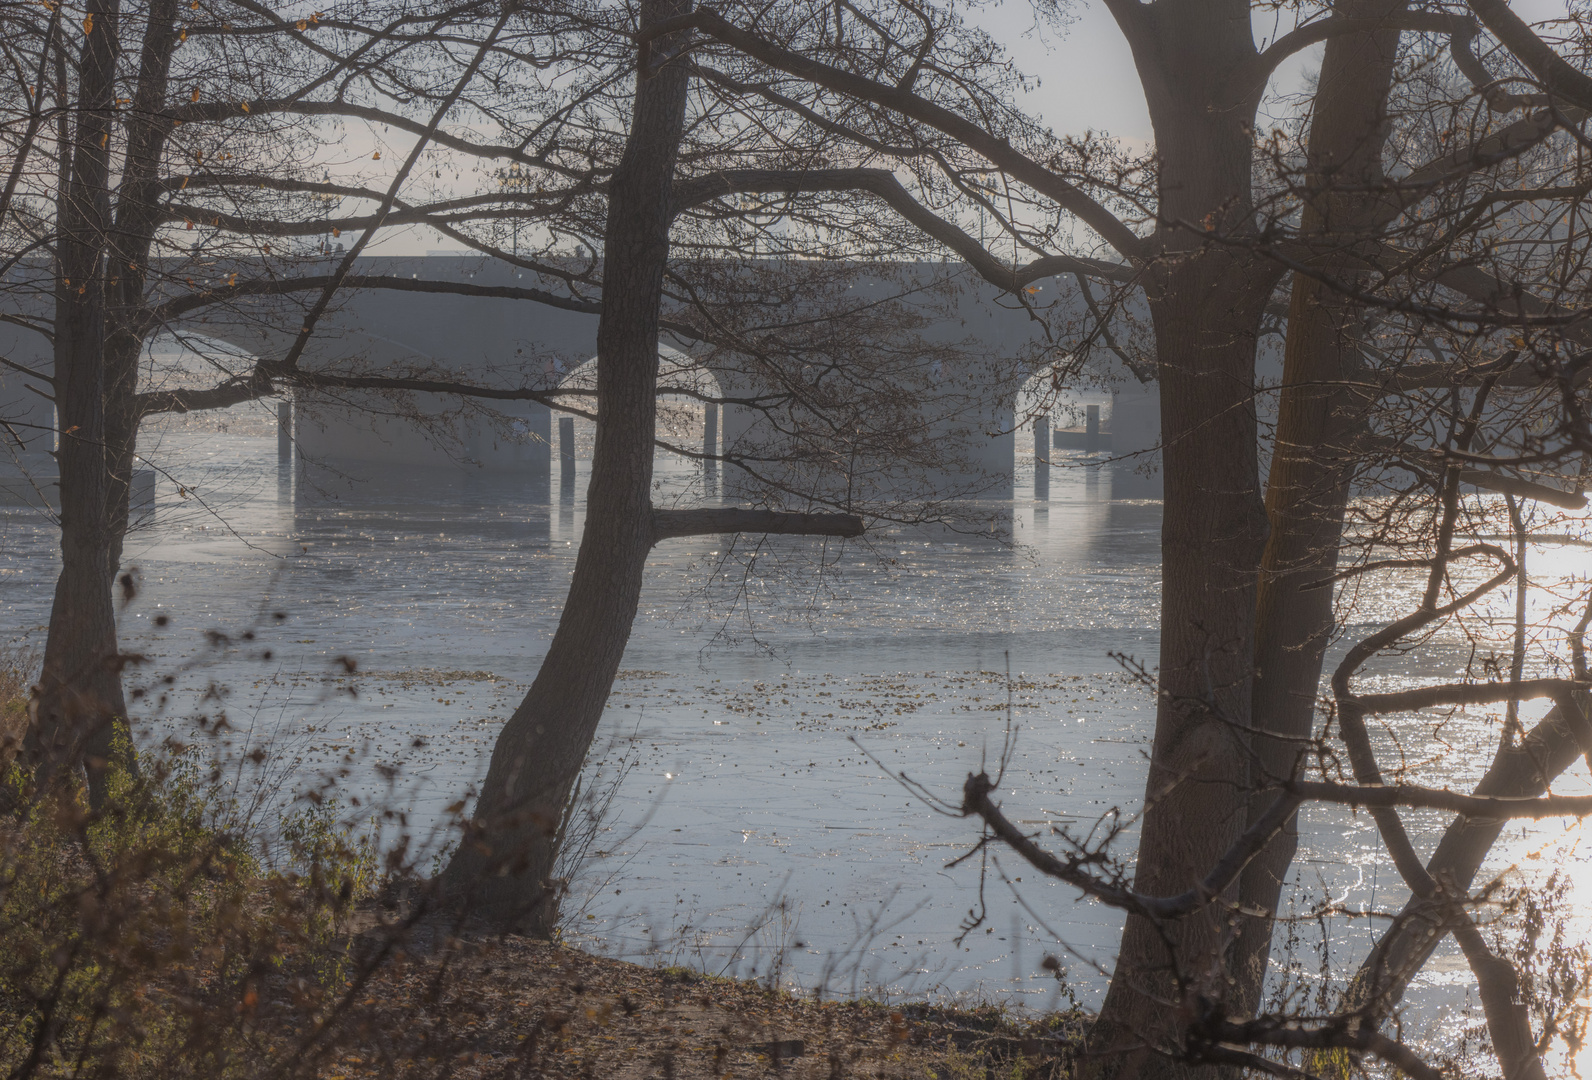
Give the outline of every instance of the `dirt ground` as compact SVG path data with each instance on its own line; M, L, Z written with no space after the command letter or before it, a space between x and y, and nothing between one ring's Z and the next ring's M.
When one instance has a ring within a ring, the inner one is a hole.
M996 1007L956 1011L865 1002L816 1001L756 984L700 975L687 969L638 966L543 942L509 937L449 943L447 948L392 956L356 986L333 1041L341 1048L320 1057L319 1075L327 1079L421 1074L469 1077L601 1077L605 1080L764 1077L882 1080L915 1077L955 1080L1066 1075L1083 1017L1018 1018Z

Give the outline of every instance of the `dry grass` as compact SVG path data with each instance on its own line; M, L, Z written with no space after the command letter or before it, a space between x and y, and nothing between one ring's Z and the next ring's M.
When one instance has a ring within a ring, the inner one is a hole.
M683 969L640 966L528 939L464 932L456 918L436 912L402 918L371 896L377 868L329 803L302 807L277 824L277 835L293 847L286 865L264 866L219 810L219 791L193 761L145 762L142 779L113 770L108 804L90 813L77 793L29 798L20 772L2 769L11 808L0 823L0 1069L12 1077L289 1078L419 1077L668 1080L776 1076L799 1080L1015 1080L1066 1075L1083 1025L1080 1014L1026 1021L996 1008L958 1011L819 1000ZM21 736L36 656L17 648L0 651L0 735ZM409 897L424 895L409 866L388 866Z
M25 646L9 645L0 647L0 748L19 745L27 722L27 706L30 689L37 670L38 658L35 652Z
M14 1079L80 1077L218 1080L460 1077L475 1080L545 1077L679 1080L773 1075L810 1080L1004 1080L1066 1074L1082 1017L1022 1020L996 1009L955 1012L860 1002L817 1001L752 983L625 963L545 942L470 932L451 912L424 910L425 887L407 866L396 867L403 905L389 908L370 894L376 869L370 853L322 803L290 813L277 831L292 844L291 860L261 864L243 837L215 825L216 789L179 761L176 768L146 765L142 779L113 770L106 808L91 813L78 798L26 799L14 768L7 783L23 804L0 824L0 1069Z
M823 1001L678 968L645 967L521 937L449 939L433 950L401 949L370 978L344 1020L347 1031L370 1031L371 1038L348 1041L323 1076L349 1078L426 1073L472 1078L521 1077L599 1077L626 1080L783 1076L795 1080L937 1078L947 1080L1066 1075L1082 1028L1082 1016L1025 1020L998 1009L957 1011L853 1001Z

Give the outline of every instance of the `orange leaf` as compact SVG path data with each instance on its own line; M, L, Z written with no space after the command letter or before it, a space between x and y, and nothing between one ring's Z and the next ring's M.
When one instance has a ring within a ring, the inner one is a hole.
M69 428L65 429L62 433L68 435L74 433L79 430L79 425L74 425Z
M190 220L186 220L185 225L185 229L190 231L194 229L194 223Z
M331 234L335 237L340 237L340 228L334 227Z
M241 102L240 105L242 109L245 113L250 113L250 108L247 102Z
M373 160L380 160L381 156L380 151L376 151L373 155Z
M84 33L87 34L91 34L93 29L93 17L91 13L85 17L83 21Z

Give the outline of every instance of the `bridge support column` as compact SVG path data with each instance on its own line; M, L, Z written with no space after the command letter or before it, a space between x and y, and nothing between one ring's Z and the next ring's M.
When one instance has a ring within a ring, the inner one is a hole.
M566 416L558 419L561 492L561 498L567 501L573 499L573 491L575 483L575 443L574 418Z
M718 464L715 458L718 452L719 407L715 404L707 404L704 408L704 432L703 453L707 456L704 461L704 476L709 480L716 478Z
M533 476L550 481L552 457L552 416L550 407L533 402L526 411L530 450L529 457Z
M281 397L277 404L277 420L278 424L277 439L278 465L289 465L293 457L293 404L289 398Z
M1034 418L1034 499L1039 500L1049 500L1050 461L1052 454L1050 427L1048 415L1042 415Z
M1112 454L1115 460L1112 466L1112 498L1160 498L1162 494L1160 467L1160 415L1158 386L1129 383L1113 392L1112 415Z
M741 405L726 405L723 409L721 430L722 453L727 455L738 452L756 455L757 434L756 429L762 417L756 410ZM723 473L723 494L730 498L740 497L750 485L743 470L736 468L726 468ZM739 388L732 390L727 388L726 393L738 392Z

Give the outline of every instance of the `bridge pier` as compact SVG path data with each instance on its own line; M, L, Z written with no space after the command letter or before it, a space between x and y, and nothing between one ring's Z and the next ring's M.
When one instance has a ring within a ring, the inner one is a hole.
M293 454L293 407L290 399L283 397L277 401L277 456L279 466L291 464Z
M573 417L564 416L559 418L560 496L563 501L573 501L576 470L575 430Z
M1049 419L1048 415L1040 415L1033 421L1034 447L1034 499L1044 501L1049 500L1049 481L1051 449L1051 439Z
M1113 392L1111 427L1111 454L1116 460L1112 468L1112 499L1137 498L1157 499L1162 496L1162 480L1160 468L1160 407L1158 386L1128 382Z

